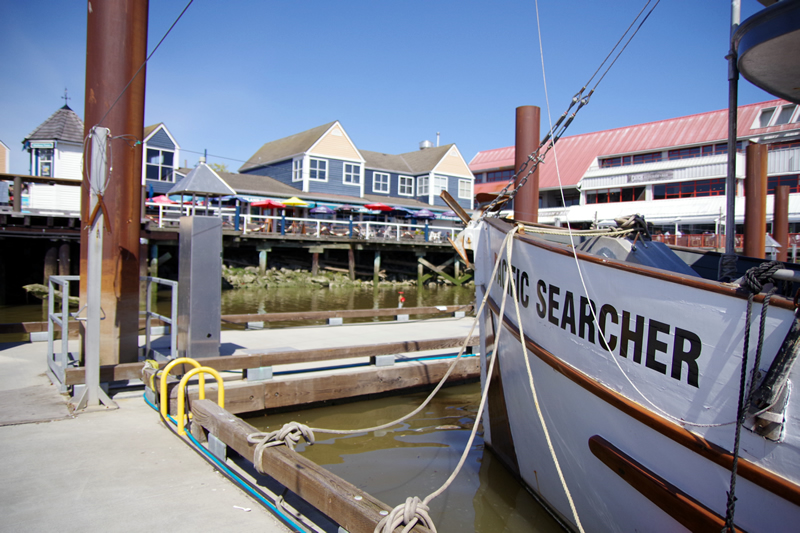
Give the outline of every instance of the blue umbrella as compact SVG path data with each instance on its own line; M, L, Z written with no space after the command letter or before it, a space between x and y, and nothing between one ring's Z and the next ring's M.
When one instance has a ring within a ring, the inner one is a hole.
M432 212L431 211L424 208L412 214L413 218L422 219L435 219L436 215Z

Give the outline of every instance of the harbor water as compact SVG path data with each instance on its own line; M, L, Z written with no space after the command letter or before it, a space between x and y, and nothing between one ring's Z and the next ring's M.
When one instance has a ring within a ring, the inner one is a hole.
M439 488L453 472L468 441L480 400L480 385L475 383L442 389L425 409L410 419L389 429L351 435L334 435L315 433L315 445L298 444L296 451L391 506L403 503L407 497L417 496L422 499ZM460 533L472 531L483 533L508 532L556 533L564 531L549 514L484 446L480 427L463 467L447 490L430 503L430 515L440 533ZM264 431L274 431L293 420L312 427L343 430L384 424L410 413L423 402L429 393L414 393L252 418L246 421Z

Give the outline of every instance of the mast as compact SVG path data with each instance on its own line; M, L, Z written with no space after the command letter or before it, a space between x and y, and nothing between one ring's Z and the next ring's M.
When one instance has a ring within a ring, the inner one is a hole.
M740 0L731 0L731 26L729 38L728 69L729 90L728 107L728 141L727 145L728 159L728 165L726 181L726 228L725 253L721 259L719 273L721 277L736 277L735 268L736 261L735 248L735 237L736 229L735 218L736 172L737 115L738 99L738 81L737 54L734 46L733 37L740 23Z

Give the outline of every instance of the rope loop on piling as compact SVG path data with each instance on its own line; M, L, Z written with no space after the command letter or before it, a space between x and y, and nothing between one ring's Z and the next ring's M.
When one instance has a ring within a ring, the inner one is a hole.
M404 526L403 532L410 531L417 523L421 523L425 527L435 533L437 532L435 525L429 514L429 508L427 504L417 496L406 498L405 503L397 506L377 524L375 531L379 531L382 533L391 533L398 527L402 525Z
M248 443L252 444L256 444L254 465L260 473L264 473L261 466L263 451L267 448L282 445L286 445L289 449L294 450L295 445L299 442L301 438L310 444L314 444L315 440L313 431L306 425L296 422L291 422L284 425L281 429L267 433L261 432L252 433L247 436Z

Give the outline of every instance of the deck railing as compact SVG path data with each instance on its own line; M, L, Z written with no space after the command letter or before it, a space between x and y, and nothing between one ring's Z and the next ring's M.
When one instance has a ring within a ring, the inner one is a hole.
M241 231L243 235L295 236L315 238L337 238L367 240L416 241L440 243L447 242L447 237L454 238L460 227L438 223L383 222L343 219L290 217L281 215L236 214L236 208L224 207L210 206L208 210L209 215L221 216L223 223L223 230ZM206 208L202 206L163 204L150 202L145 205L148 218L160 228L177 226L181 216L197 213L201 214L206 212Z

